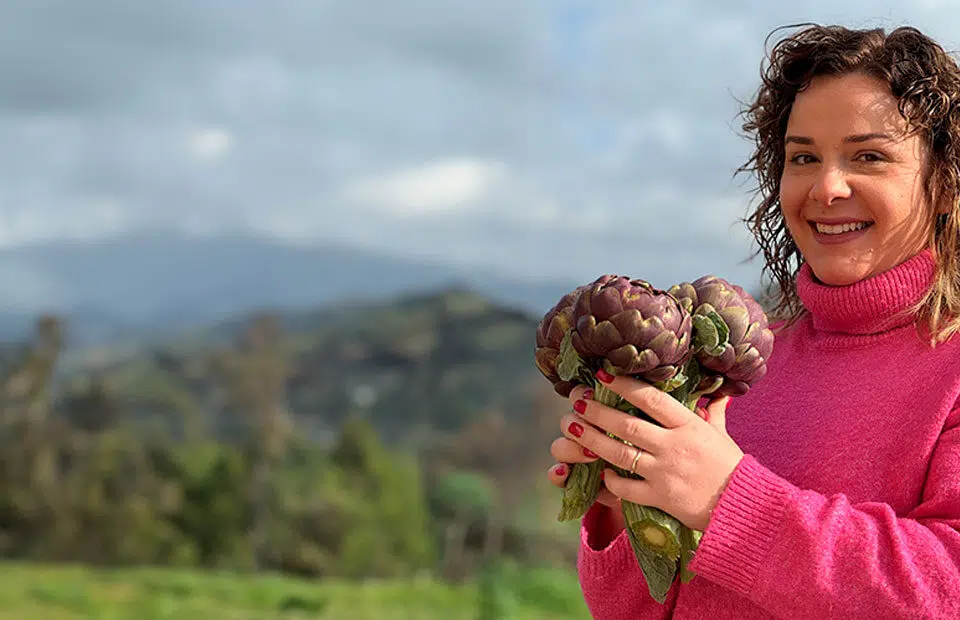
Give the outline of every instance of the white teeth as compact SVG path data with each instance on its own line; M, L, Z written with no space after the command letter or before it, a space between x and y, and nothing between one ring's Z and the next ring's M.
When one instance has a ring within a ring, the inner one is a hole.
M816 223L816 228L818 232L825 234L839 234L852 231L859 230L868 226L868 222L859 222L855 223L849 223L837 225L829 225L818 223Z

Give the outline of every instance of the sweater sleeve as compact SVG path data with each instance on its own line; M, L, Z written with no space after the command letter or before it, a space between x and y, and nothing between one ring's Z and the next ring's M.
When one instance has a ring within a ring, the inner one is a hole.
M581 588L588 609L595 620L664 620L670 617L677 600L678 585L675 581L662 605L651 597L644 577L624 530L603 549L595 549L592 543L596 531L600 505L595 503L583 518L581 530L581 538L578 556L578 571Z
M690 568L699 576L743 595L773 615L782 618L892 618L933 619L960 618L960 411L952 412L932 454L920 505L903 517L898 517L890 505L870 502L851 504L843 494L828 496L798 488L766 468L749 455L743 457L720 498Z

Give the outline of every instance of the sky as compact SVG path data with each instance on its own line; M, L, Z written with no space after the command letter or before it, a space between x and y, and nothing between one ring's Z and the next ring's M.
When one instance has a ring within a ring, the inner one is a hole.
M0 245L13 246L65 238L95 239L141 231L172 230L194 235L249 233L297 244L335 243L387 253L498 271L520 277L587 281L602 273L621 273L663 285L711 272L746 284L758 278L759 263L743 264L753 249L741 219L751 206L753 180L733 172L749 155L750 143L741 133L736 113L757 87L766 36L776 27L810 20L860 27L916 25L953 51L960 43L960 2L943 0L767 2L576 0L411 0L400 2L349 0L168 0L148 3L101 0L3 0L0 11Z

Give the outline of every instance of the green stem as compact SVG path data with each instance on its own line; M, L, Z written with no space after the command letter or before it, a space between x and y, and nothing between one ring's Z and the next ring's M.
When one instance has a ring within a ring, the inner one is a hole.
M600 476L606 463L600 459L589 463L577 463L572 466L570 474L567 479L562 495L561 508L558 517L559 522L582 518L596 499L601 487L601 480Z
M657 554L640 544L628 529L628 539L636 557L647 584L649 593L654 600L661 604L665 602L668 592L674 581L677 573L677 562Z
M695 576L688 568L701 537L701 532L692 530L670 515L653 507L639 505L626 501L621 501L628 537L641 569L645 576L652 597L662 603L679 570L683 583L689 582ZM693 412L703 392L693 391L700 381L701 370L697 361L692 359L684 370L689 381L667 393ZM641 477L616 466L615 469L620 476L637 479ZM644 415L637 410L633 415Z
M621 504L626 526L631 536L635 538L636 542L658 555L675 562L681 558L681 536L684 526L676 519L656 508L637 504L623 500Z
M582 518L594 502L602 486L601 473L608 463L601 459L587 463L578 463L573 465L564 487L558 521L566 521ZM599 382L591 379L594 394L593 399L601 403L612 407L616 407L623 402L620 396Z

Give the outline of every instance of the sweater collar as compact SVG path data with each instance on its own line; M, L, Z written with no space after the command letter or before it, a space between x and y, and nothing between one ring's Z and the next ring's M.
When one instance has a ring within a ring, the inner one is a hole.
M931 249L927 249L889 270L853 284L842 286L830 286L817 281L807 263L802 264L797 277L797 294L811 317L814 329L818 331L863 335L879 333L912 323L915 317L905 312L909 307L918 302L931 286L935 269L935 263Z

